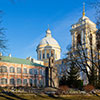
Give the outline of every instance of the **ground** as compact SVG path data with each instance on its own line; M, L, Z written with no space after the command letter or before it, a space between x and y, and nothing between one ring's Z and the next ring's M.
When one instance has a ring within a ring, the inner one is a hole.
M79 96L77 95L78 96L74 95L70 96L67 95L63 97L58 97L60 98L56 97L51 97L46 95L42 95L28 94L9 94L1 93L0 96L0 100L100 100L100 97L94 96L89 96L83 95L85 96L81 95Z

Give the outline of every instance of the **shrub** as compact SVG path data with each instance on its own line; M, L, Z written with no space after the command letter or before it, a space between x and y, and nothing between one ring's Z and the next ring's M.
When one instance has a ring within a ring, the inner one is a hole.
M66 92L67 90L68 92L69 88L67 85L61 85L63 86L59 86L59 89Z
M1 88L0 86L0 92L4 91L3 90L2 86Z
M87 92L89 92L93 90L94 88L94 86L89 84L88 85L84 87L84 90Z
M84 89L83 88L83 81L81 80L77 80L75 83L74 87L80 90Z

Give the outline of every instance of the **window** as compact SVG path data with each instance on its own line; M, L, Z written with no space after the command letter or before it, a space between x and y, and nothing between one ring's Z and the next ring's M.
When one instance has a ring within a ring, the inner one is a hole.
M90 44L92 47L92 34L90 34Z
M32 86L32 79L29 79L30 86Z
M24 74L27 74L27 68L24 68L23 71Z
M34 80L34 85L37 86L37 79Z
M1 78L1 84L7 84L7 79L5 78Z
M10 79L10 84L13 85L15 84L15 80L13 79L14 78Z
M81 44L81 35L79 33L77 36L77 45L80 44Z
M40 75L42 75L42 69L40 69Z
M97 34L96 38L97 42L97 48L99 51L100 47L100 34ZM100 31L99 30L99 32L100 32ZM97 31L97 33L98 33L98 32Z
M47 53L47 58L49 58L49 53Z
M17 84L20 85L21 85L22 82L21 79L17 79Z
M54 55L52 52L51 54L52 58Z
M43 60L45 58L45 54L43 54Z
M21 68L17 68L17 73L21 73Z
M10 73L14 73L15 72L15 68L14 67L10 67Z
M27 79L24 79L23 82L24 85L27 85Z
M39 57L41 60L41 53Z
M42 75L45 76L45 70L42 70Z
M34 74L38 74L37 69L34 69Z
M33 74L33 70L31 69L29 69L29 74Z
M54 63L54 59L52 59L52 63Z
M3 72L7 72L7 67L5 66L1 66L0 69L1 74Z
M43 86L43 80L40 80L40 86Z
M37 70L37 74L39 74L39 69L35 69Z

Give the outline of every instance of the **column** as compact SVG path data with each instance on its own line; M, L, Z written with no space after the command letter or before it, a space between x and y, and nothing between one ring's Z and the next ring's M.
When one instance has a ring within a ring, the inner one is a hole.
M88 41L89 43L88 38L88 31L86 27L84 31L84 32L86 36L85 39L86 39L85 44L86 42L86 47L88 47Z
M82 35L82 44L84 44L85 43L84 38L84 34L85 36L83 29L81 33Z
M49 49L49 57L51 57L51 49Z
M10 69L9 65L7 68L8 76L7 83L9 87L10 83L9 80L10 82L9 74L9 70L10 72L9 67Z
M84 47L86 47L86 35L85 30L81 30L83 31L83 39Z
M14 77L15 81L15 86L17 86L17 67L15 67L15 79Z
M42 49L40 52L41 58L40 58L42 61Z
M74 47L74 42L75 38L74 35L76 34L72 33L72 47Z
M55 49L54 52L54 59L56 59Z
M39 51L37 49L37 58L39 61Z
M75 50L77 47L77 32L73 33L75 34Z
M84 38L83 40L84 36L83 29L81 32L81 42L83 45L84 42Z
M29 79L30 79L29 68L27 68L27 72L28 76L27 81L28 86L30 86Z
M44 50L45 54L45 59L47 59L47 54L46 50Z
M17 78L14 78L15 82L15 86L17 86Z

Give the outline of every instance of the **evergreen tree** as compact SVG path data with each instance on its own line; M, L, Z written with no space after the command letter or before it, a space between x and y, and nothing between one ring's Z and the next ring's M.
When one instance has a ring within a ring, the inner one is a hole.
M63 75L60 79L59 84L60 86L65 85L66 85L67 80L66 75Z
M79 85L79 79L78 81L79 77L79 74L80 76L79 71L79 70L76 66L72 65L69 70L68 72L67 70L67 80L66 84L70 87L78 88L77 87L78 83Z

